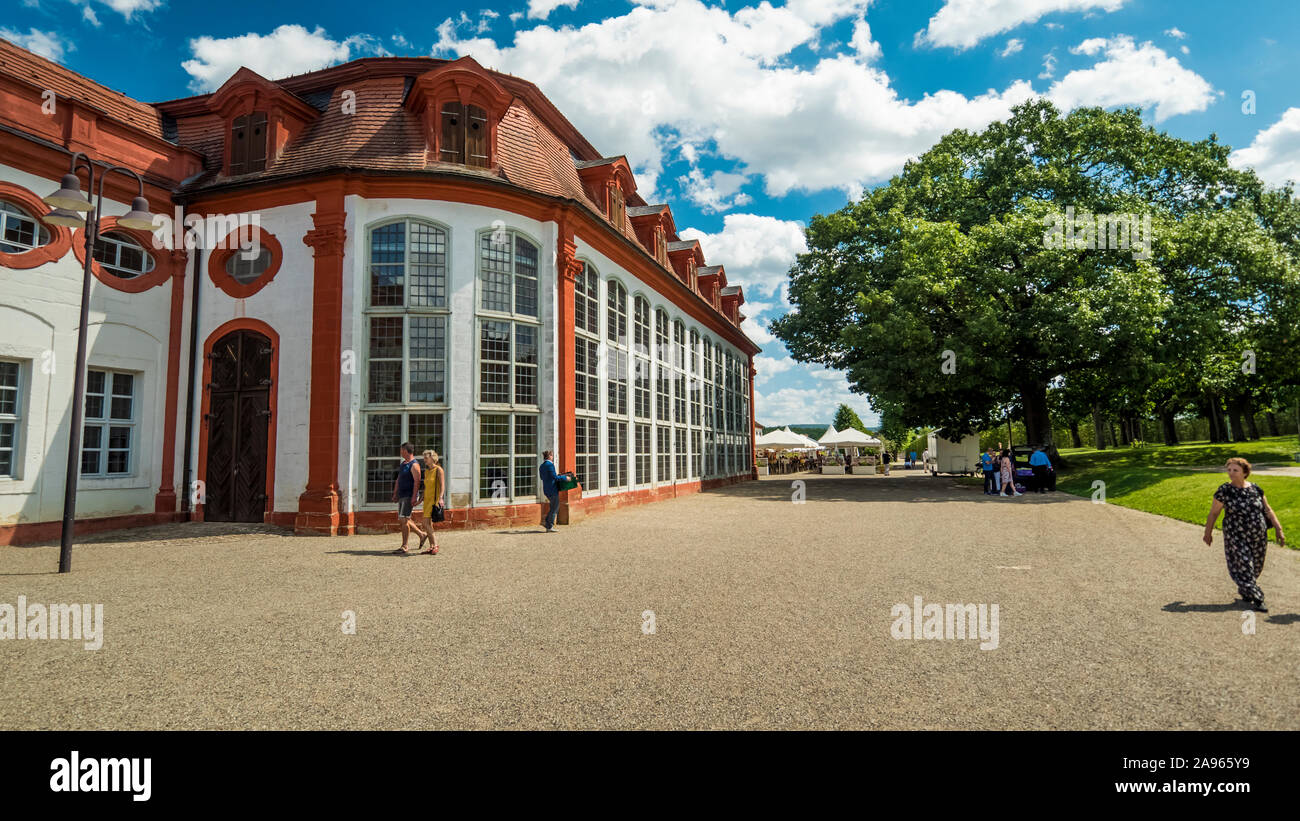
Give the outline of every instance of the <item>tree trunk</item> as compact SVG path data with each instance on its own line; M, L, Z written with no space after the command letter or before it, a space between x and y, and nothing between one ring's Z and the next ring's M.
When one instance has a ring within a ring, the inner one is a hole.
M1244 420L1248 437L1252 440L1258 440L1260 437L1255 418L1256 414L1256 409L1251 398L1249 396L1243 401Z
M1071 437L1072 447L1077 448L1083 448L1079 428L1079 422L1072 418L1069 422L1069 429Z
M1107 419L1107 423L1106 423L1109 436L1112 447L1118 447L1120 442L1119 438L1116 432L1113 420Z
M1277 419L1275 413L1272 411L1266 411L1265 416L1266 428L1270 437L1276 437L1280 435L1277 424Z
M1119 419L1119 426L1120 444L1127 446L1130 444L1130 429L1124 414L1120 414Z
M1165 445L1171 446L1179 444L1174 413L1167 411L1161 411L1160 417Z
M1237 397L1229 400L1227 407L1229 422L1230 422L1232 439L1236 442L1241 442L1246 440L1246 435L1242 423L1242 402Z
M1043 446L1054 466L1061 462L1055 443L1047 402L1047 381L1033 381L1022 385L1020 391L1023 409L1027 444Z
M1102 417L1098 405L1094 404L1091 410L1091 414L1094 431L1094 443L1097 450L1104 450L1107 446Z

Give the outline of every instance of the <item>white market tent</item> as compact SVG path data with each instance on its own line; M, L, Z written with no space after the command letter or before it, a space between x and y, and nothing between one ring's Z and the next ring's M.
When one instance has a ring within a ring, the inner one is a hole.
M825 433L819 438L818 443L820 447L835 447L835 437L839 435L832 425L830 425Z
M802 437L787 429L774 430L755 439L755 447L759 448L779 450L784 449L794 449L807 447Z
M850 428L838 432L832 442L826 443L824 436L823 443L842 447L879 447L883 444L880 440L870 436L858 430Z

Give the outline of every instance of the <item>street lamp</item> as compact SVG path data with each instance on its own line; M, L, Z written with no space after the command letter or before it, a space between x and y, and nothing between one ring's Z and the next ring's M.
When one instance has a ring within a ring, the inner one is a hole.
M138 196L133 199L131 210L117 220L117 224L128 229L152 230L154 226L147 201L143 195L143 180L135 171L119 166L108 167L100 172L98 190L95 184L95 167L85 153L77 152L72 155L70 171L61 180L60 189L42 200L53 208L44 220L57 225L85 228L85 253L71 425L67 465L65 476L65 491L59 569L60 573L70 572L75 515L76 492L80 466L80 454L83 434L89 300L94 250L98 239L98 226L103 204L104 181L109 173L116 171L134 178L138 186ZM97 194L94 205L82 194L78 172L84 166L88 176L88 193Z

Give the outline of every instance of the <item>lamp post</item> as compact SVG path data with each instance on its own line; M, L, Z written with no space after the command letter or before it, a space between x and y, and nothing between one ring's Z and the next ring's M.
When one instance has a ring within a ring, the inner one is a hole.
M59 190L42 199L53 208L44 221L73 228L81 226L84 218L85 238L85 253L71 424L66 472L59 569L60 573L70 572L75 518L76 492L79 474L84 415L88 319L93 257L98 237L99 219L102 213L104 181L109 173L116 171L134 178L138 185L138 196L133 200L130 212L117 220L117 224L125 228L151 230L154 226L147 201L143 195L143 180L135 171L119 166L112 166L100 171L98 190L95 185L95 167L85 153L77 152L72 155L70 171L62 179ZM87 192L97 196L94 205L82 194L78 172L83 166L88 176Z

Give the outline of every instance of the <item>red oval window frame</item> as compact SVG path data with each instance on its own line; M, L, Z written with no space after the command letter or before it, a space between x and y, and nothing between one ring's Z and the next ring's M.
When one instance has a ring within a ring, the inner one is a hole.
M18 269L28 269L61 259L71 249L72 239L72 231L68 227L49 224L44 221L43 217L50 209L36 194L21 186L12 183L0 181L0 199L8 200L29 213L50 233L50 242L36 248L16 253L0 252L0 266Z
M135 240L154 261L154 270L134 278L126 279L103 270L98 261L91 260L91 271L99 281L117 290L129 293L139 293L160 285L171 277L183 275L185 254L163 253L153 247L155 235L151 232L117 226L117 217L104 217L100 219L99 235L113 232L125 234ZM85 265L85 228L76 230L73 250L81 264Z
M251 297L271 282L280 269L283 258L282 247L274 235L259 225L257 229L260 244L270 252L271 260L266 270L250 283L240 283L227 272L226 265L229 259L240 250L237 245L242 229L237 229L228 234L222 242L223 247L213 251L208 259L207 270L209 278L217 288L233 298L240 299Z

